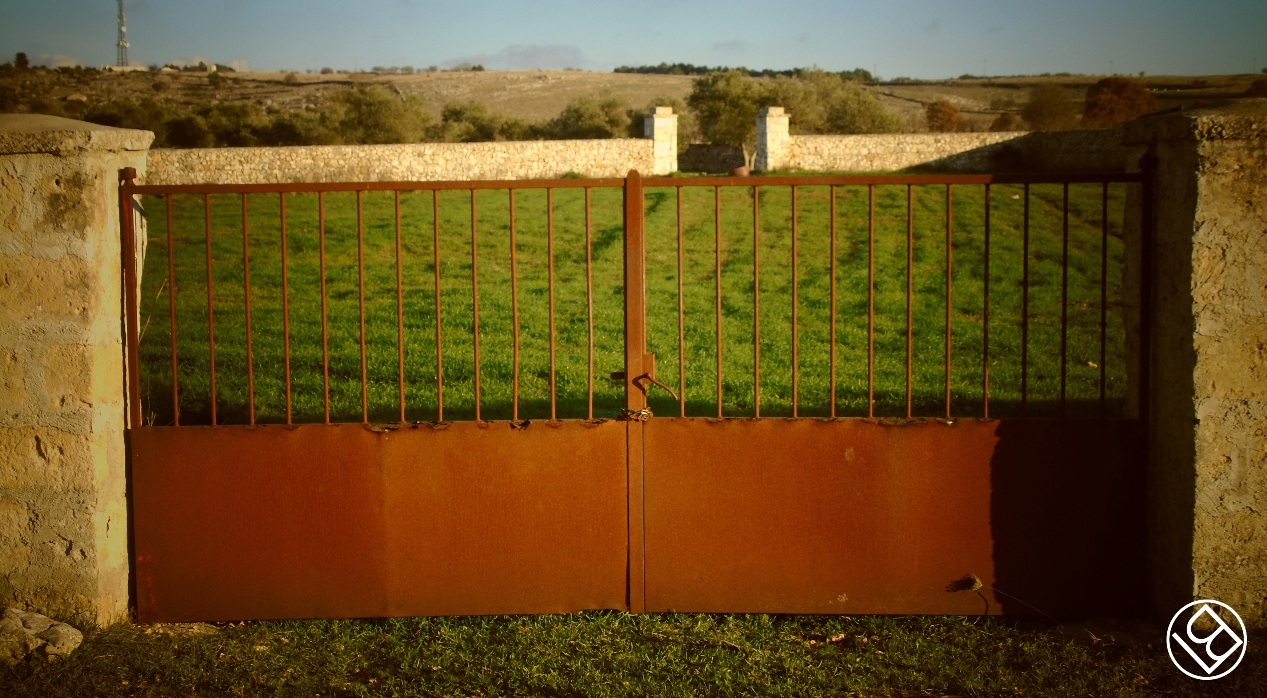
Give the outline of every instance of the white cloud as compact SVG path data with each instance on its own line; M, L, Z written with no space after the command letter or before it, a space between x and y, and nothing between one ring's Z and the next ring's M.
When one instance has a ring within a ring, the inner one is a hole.
M35 55L31 64L52 68L84 66L84 62L76 57L64 54L55 54L41 53Z

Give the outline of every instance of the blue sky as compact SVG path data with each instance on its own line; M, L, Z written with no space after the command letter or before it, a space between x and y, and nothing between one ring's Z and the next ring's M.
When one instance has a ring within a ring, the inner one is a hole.
M492 69L573 67L593 70L666 61L779 69L815 65L832 71L862 67L886 77L939 78L963 74L1105 73L1206 74L1256 72L1267 66L1267 0L1068 0L1037 2L1026 0L911 0L855 2L744 0L725 2L686 0L512 2L508 0L310 0L126 0L132 63L165 63L199 59L250 66L257 70L449 65L466 60ZM114 62L116 3L110 0L0 0L0 57L24 50L36 62L53 65L77 62L96 66Z

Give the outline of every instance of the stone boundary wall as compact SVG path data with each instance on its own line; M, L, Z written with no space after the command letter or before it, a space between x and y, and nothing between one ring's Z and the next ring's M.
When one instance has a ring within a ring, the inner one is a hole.
M884 134L856 135L793 135L788 137L784 160L773 163L776 168L824 171L870 172L922 168L961 172L1037 171L1050 172L1124 172L1127 165L1128 151L1121 143L1121 131L1111 129L1093 131Z
M599 140L533 141L466 143L182 149L157 149L149 151L143 184L220 184L367 181L440 181L552 179L570 172L590 177L624 177L632 168L647 174L655 173L654 141L650 139L605 139Z

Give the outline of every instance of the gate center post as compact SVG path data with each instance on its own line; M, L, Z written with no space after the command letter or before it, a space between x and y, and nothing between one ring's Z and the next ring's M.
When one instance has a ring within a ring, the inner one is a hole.
M645 421L636 415L647 408L646 391L634 381L648 370L644 366L646 344L644 199L641 175L632 169L626 179L624 189L624 253L625 407L627 436L628 520L628 611L641 614L645 609L645 556L644 437Z

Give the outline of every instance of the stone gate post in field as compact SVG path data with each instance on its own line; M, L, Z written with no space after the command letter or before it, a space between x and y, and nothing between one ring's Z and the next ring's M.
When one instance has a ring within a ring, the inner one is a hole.
M1166 618L1190 600L1212 598L1232 605L1249 624L1267 623L1267 100L1241 100L1215 110L1197 110L1150 117L1126 125L1125 143L1151 152L1155 159L1151 368L1149 498L1150 557L1155 609Z
M790 115L786 114L782 107L771 106L761 109L756 118L756 153L754 161L754 170L763 172L787 166L789 154L789 131Z
M126 410L124 396L118 172L121 167L144 168L145 151L154 136L148 131L114 129L57 117L0 114L0 606L15 605L63 619L108 622L128 613L129 577L124 431Z
M674 114L671 107L659 106L644 117L644 136L653 140L653 175L666 175L678 170L678 146L677 137L678 115Z

